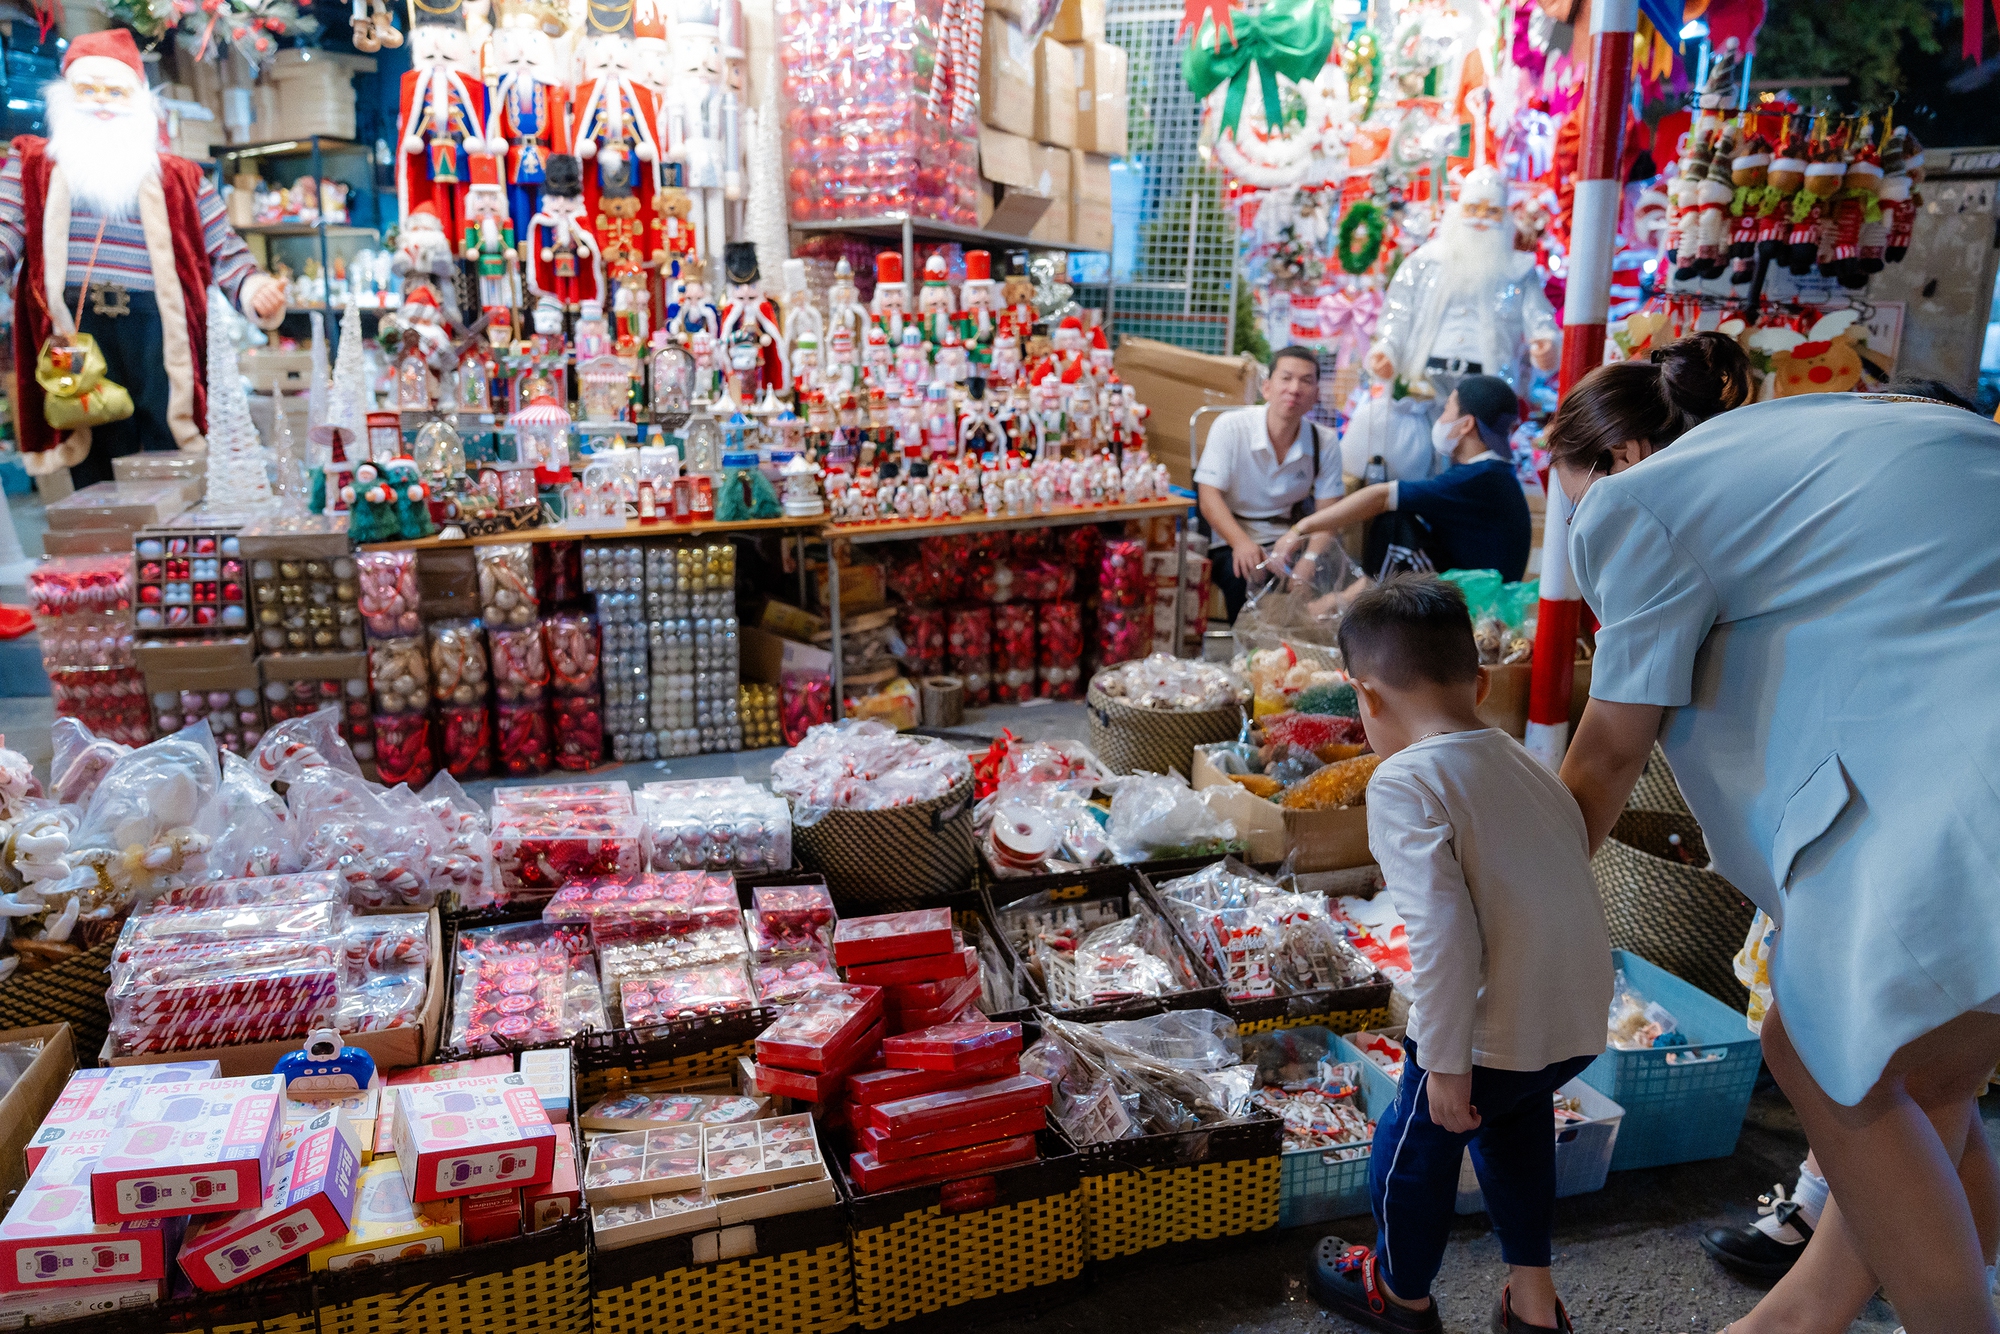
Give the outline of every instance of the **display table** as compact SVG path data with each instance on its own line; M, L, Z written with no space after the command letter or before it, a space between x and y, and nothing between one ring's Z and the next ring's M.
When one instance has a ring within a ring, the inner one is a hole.
M630 519L618 524L606 522L533 527L510 532L447 540L435 536L421 539L363 544L361 550L417 550L452 549L499 543L542 542L573 540L611 541L649 537L665 538L727 534L754 534L811 530L825 526L825 516L679 523L662 521L646 524Z

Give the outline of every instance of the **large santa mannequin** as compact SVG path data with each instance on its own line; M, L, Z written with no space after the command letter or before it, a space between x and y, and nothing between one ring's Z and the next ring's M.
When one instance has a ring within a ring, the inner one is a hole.
M12 273L17 263L15 349L21 449L29 473L44 476L66 466L78 487L112 478L111 458L144 450L204 451L206 424L207 289L213 285L261 327L275 328L285 313L285 284L257 270L205 173L189 161L159 151L161 110L145 83L140 57L129 30L113 29L74 38L63 59L63 80L44 89L52 135L16 137L0 178L0 198L18 202L18 209L0 209L0 265ZM93 336L107 359L107 378L130 392L135 412L123 420L59 434L46 423L43 391L34 377L38 351L52 333L79 330ZM85 269L69 257L94 253L84 293Z
M1467 174L1456 202L1446 211L1436 236L1403 262L1392 281L1365 364L1371 374L1382 380L1400 379L1421 397L1427 386L1440 404L1464 375L1482 373L1500 376L1520 394L1527 388L1524 361L1545 372L1556 366L1558 330L1554 312L1535 276L1533 256L1513 248L1514 228L1506 213L1505 184L1495 169L1482 165Z

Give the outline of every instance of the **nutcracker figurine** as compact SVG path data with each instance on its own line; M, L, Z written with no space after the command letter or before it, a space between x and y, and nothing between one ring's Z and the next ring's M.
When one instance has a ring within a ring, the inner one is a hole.
M948 264L943 254L933 254L925 263L923 284L918 297L918 322L925 340L935 350L944 344L946 331L951 328L956 305L955 295L948 282Z
M600 211L595 221L595 234L602 251L607 279L613 289L612 306L616 331L615 342L619 356L635 355L645 345L651 322L648 256L639 219L640 202L631 189L628 159L613 158L601 161Z
M871 318L885 330L892 344L901 345L908 300L907 285L904 278L903 261L900 252L884 251L876 255L877 282L870 306Z
M966 277L959 291L959 310L956 316L959 336L967 351L971 364L982 371L992 364L997 321L997 296L990 272L991 253L981 250L966 251Z
M866 334L862 360L863 377L870 384L876 386L886 386L897 379L893 366L893 353L886 334L879 326L870 326Z
M401 217L426 201L433 206L447 237L460 232L468 155L484 152L484 89L478 78L478 54L467 34L462 0L425 1L415 9L417 20L410 39L412 67L401 79L396 182Z
M726 247L726 275L730 284L730 302L723 316L721 330L724 341L730 341L742 333L757 347L758 379L747 390L755 395L764 386L783 386L787 381L784 351L775 304L766 297L763 290L756 246L751 242L730 242Z
M818 334L815 330L808 328L799 331L794 337L789 351L787 363L792 378L791 383L793 401L796 406L803 407L807 395L819 386L820 346Z
M928 356L920 333L915 325L911 324L903 328L900 345L895 355L895 375L905 386L920 386L929 379Z
M493 154L505 143L508 208L517 234L525 236L539 205L550 153L567 151L565 89L552 38L542 25L548 20L562 25L562 15L551 6L522 4L519 0L495 0L497 25L488 41L486 138Z
M633 44L634 0L587 0L584 33L576 56L586 79L575 90L574 99L577 110L571 125L571 140L580 159L597 161L596 182L585 176L585 201L610 184L610 174L621 166L626 170L626 185L641 201L642 211L650 217L649 200L658 173L651 167L660 157L654 129L656 110L651 91L638 81L639 55ZM644 170L630 165L634 158L648 167Z
M681 287L677 309L673 311L668 331L676 340L693 350L692 345L697 332L705 335L712 349L720 329L720 318L715 306L707 301L702 264L698 259L690 259L682 265L680 280Z
M726 264L723 248L728 232L727 203L743 196L743 171L739 98L729 81L729 60L741 58L741 7L730 0L673 0L673 49L677 75L659 113L666 161L680 167L680 184L693 195L696 232L708 263L719 270Z
M843 256L837 261L834 279L828 288L828 308L822 333L824 337L831 329L845 327L858 337L861 330L870 323L870 311L860 303L851 265ZM896 339L892 336L892 346Z
M1013 383L1018 381L1022 366L1020 346L1012 314L1004 311L999 317L990 350L988 368L990 377L1001 383Z
M598 242L585 224L580 162L569 154L557 154L549 157L542 207L531 219L528 234L523 240L531 290L536 296L553 295L568 311L577 311L584 300L600 300L605 290L604 266Z
M514 311L521 305L514 228L502 182L502 162L498 157L482 154L470 158L470 185L464 203L466 219L460 254L477 268L480 307L488 317L487 340L498 349L511 345L514 335Z

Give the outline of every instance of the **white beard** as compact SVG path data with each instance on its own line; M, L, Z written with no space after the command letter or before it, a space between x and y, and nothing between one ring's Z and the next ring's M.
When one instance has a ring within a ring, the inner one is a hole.
M1425 247L1440 263L1444 277L1440 290L1447 300L1467 298L1480 303L1488 301L1503 284L1513 279L1512 224L1495 225L1483 231L1467 225L1454 208L1443 220L1437 234Z
M158 138L159 117L157 103L150 90L137 92L128 111L107 120L79 108L69 84L57 81L44 89L50 126L47 153L62 168L72 199L102 218L129 218L135 214L140 188L160 174Z

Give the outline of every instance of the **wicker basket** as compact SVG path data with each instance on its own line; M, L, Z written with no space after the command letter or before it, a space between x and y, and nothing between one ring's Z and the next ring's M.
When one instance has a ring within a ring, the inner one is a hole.
M815 823L793 828L794 848L803 865L823 875L842 914L906 910L969 888L978 862L973 836L973 785L969 777L938 799L874 811L830 810Z
M1658 812L1681 816L1690 816L1691 812L1682 795L1662 748L1656 742L1627 804L1628 810Z
M1641 955L1741 1012L1749 995L1733 974L1731 960L1742 946L1755 909L1728 880L1704 868L1710 859L1699 826L1690 815L1627 809L1592 861L1592 869L1606 912L1612 946ZM1676 835L1689 860L1681 861L1669 839Z
M1079 1146L1084 1191L1087 1257L1093 1264L1139 1256L1162 1248L1270 1232L1279 1226L1282 1124L1274 1118L1262 1117L1244 1123Z
M109 1024L106 972L118 938L114 932L91 948L57 964L30 972L17 972L0 984L0 1030L67 1022L72 1027L76 1048L82 1059L94 1063L105 1042Z
M855 1324L851 1252L844 1205L836 1205L754 1221L754 1250L722 1261L697 1262L693 1235L669 1237L637 1246L596 1252L593 1258L593 1334L741 1334L834 1334Z
M1178 712L1136 708L1102 693L1093 682L1086 696L1091 750L1116 774L1143 772L1162 774L1177 770L1183 777L1191 776L1194 747L1236 739L1242 727L1242 711L1236 704L1204 711Z
M765 1005L724 1015L693 1018L645 1028L587 1032L577 1037L574 1055L579 1106L587 1106L608 1095L632 1085L685 1084L732 1076L741 1057L752 1054L756 1036L776 1020L776 1010Z

